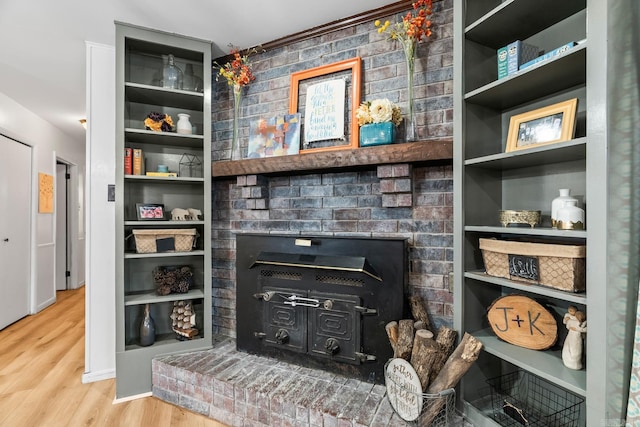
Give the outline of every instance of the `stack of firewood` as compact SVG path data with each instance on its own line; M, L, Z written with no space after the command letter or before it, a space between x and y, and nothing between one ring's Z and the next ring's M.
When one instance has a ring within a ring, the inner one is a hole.
M410 301L413 318L389 322L385 328L394 353L394 357L407 360L415 370L420 380L423 392L429 394L435 394L455 386L477 359L482 348L482 343L474 337L466 333L456 348L457 332L445 326L440 327L435 336L427 314L425 301L421 297L411 296ZM428 426L438 414L443 405L434 404L428 407L421 417L420 425Z

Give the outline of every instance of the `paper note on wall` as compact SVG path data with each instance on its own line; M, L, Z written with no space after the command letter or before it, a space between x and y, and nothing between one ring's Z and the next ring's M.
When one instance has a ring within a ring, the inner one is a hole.
M304 135L305 143L335 139L345 139L344 126L345 90L346 84L344 79L337 79L308 86L305 107Z
M54 213L54 191L53 176L48 174L39 173L39 213Z

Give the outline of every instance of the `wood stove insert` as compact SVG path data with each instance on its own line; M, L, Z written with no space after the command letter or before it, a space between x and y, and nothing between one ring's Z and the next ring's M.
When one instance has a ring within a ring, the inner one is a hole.
M376 383L384 383L383 364L393 355L383 326L390 321L402 318L405 313L404 290L408 273L406 240L400 239L317 237L302 237L273 235L242 234L237 236L236 276L237 280L237 346L239 350L269 356L310 367L319 368Z

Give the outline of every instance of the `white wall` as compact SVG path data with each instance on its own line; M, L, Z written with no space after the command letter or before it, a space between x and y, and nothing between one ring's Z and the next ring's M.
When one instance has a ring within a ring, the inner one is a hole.
M55 260L55 214L38 214L38 173L44 173L55 176L55 157L63 158L73 166L72 184L84 181L85 167L85 152L83 143L74 142L72 138L5 95L0 92L0 133L33 147L32 192L31 197L33 209L32 214L32 225L31 254L32 258L31 277L31 290L30 313L36 313L56 301L54 272ZM76 267L81 261L79 254L84 254L84 235L78 232L72 235L71 250L72 265L75 261ZM83 213L76 197L71 200L72 206L78 207L70 212L70 223L79 224ZM77 268L74 273L76 285L84 282L84 272L80 273Z
M89 172L86 178L86 231L86 272L87 276L85 322L85 372L83 376L83 383L115 377L115 203L107 201L108 184L115 184L115 47L86 42L87 120L87 151L86 162Z

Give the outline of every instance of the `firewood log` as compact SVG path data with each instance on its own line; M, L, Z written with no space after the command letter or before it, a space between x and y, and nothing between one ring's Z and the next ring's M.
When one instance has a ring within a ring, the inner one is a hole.
M428 394L436 394L442 391L456 386L459 381L478 358L483 346L481 342L471 335L465 333L460 343L455 350L447 360L436 379L430 384L426 392ZM420 426L430 426L432 422L441 410L445 402L445 399L439 399L427 408L420 418Z
M397 346L398 338L398 322L394 321L391 321L385 325L385 329L389 339L389 341L393 350L395 356Z
M416 330L410 362L419 377L423 392L427 388L430 379L430 375L434 362L439 359L440 353L440 347L433 339L433 333L427 330Z
M411 296L409 298L411 309L412 314L415 320L422 321L426 329L431 330L431 326L426 308L427 306L427 302L424 298L417 296Z
M413 328L414 321L411 319L403 319L398 322L398 340L396 348L396 352L394 356L397 357L402 358L408 361L410 359L413 345L414 337L414 326Z
M457 331L443 325L439 330L435 341L439 344L440 352L438 359L434 363L430 373L430 382L434 381L437 376L444 365L447 359L451 354L455 345L457 337Z
M415 321L414 324L414 329L415 331L422 330L427 330L427 328L425 326L423 321Z

